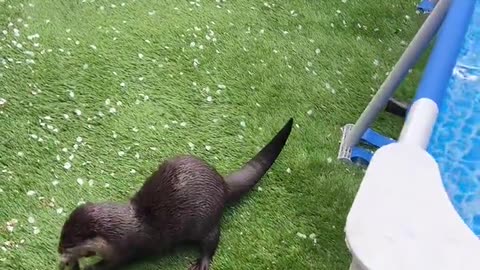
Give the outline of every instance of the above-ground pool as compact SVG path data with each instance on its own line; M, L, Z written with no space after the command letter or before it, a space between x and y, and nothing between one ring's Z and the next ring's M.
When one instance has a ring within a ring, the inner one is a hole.
M454 207L465 222L476 235L480 237L480 1L476 1L474 13L453 73L450 79L447 91L440 108L440 112L429 144L428 151L435 159L439 166L445 188Z

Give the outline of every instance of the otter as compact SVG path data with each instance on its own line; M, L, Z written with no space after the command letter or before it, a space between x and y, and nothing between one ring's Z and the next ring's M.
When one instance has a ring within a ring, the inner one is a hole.
M238 170L225 177L219 174L216 169L199 158L189 155L178 156L164 161L152 175L147 178L143 185L130 199L127 203L96 203L88 202L75 208L67 218L61 230L58 251L60 258L59 269L80 270L79 259L97 255L102 260L84 268L90 270L114 270L136 260L151 256L156 256L183 244L193 244L199 248L200 256L188 269L193 270L209 270L220 239L220 224L224 209L228 206L238 202L253 188L271 167L284 147L291 132L293 121L291 117L280 131L252 158Z

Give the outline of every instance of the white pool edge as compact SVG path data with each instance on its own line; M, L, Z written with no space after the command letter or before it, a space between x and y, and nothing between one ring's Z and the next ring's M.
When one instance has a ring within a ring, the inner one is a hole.
M380 148L373 157L364 177L347 218L345 229L347 245L352 255L351 270L457 270L480 269L480 241L462 220L452 205L444 188L437 163L430 154L420 147L412 144L398 142Z

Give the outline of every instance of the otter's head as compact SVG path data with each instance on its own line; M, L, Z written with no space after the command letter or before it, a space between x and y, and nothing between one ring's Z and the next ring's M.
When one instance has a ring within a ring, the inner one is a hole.
M96 237L96 229L94 215L94 204L90 203L85 204L77 207L69 216L65 222L61 231L59 244L58 245L58 252L61 256L60 261L60 269L71 267L75 270L78 266L78 258L85 257L96 255L84 248L90 241Z
M90 203L85 204L81 205L74 209L65 222L62 228L60 236L60 240L58 246L58 252L61 254L68 252L68 250L81 245L86 241L92 239L96 237L95 228L96 228L95 224L94 209L94 204Z

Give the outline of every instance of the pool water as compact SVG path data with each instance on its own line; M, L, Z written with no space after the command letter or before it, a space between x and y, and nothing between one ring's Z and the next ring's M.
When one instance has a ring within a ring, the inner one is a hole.
M449 84L446 95L440 108L440 113L433 131L428 150L439 164L443 182L451 201L459 214L476 235L480 237L480 1L476 1L474 13L466 36Z

